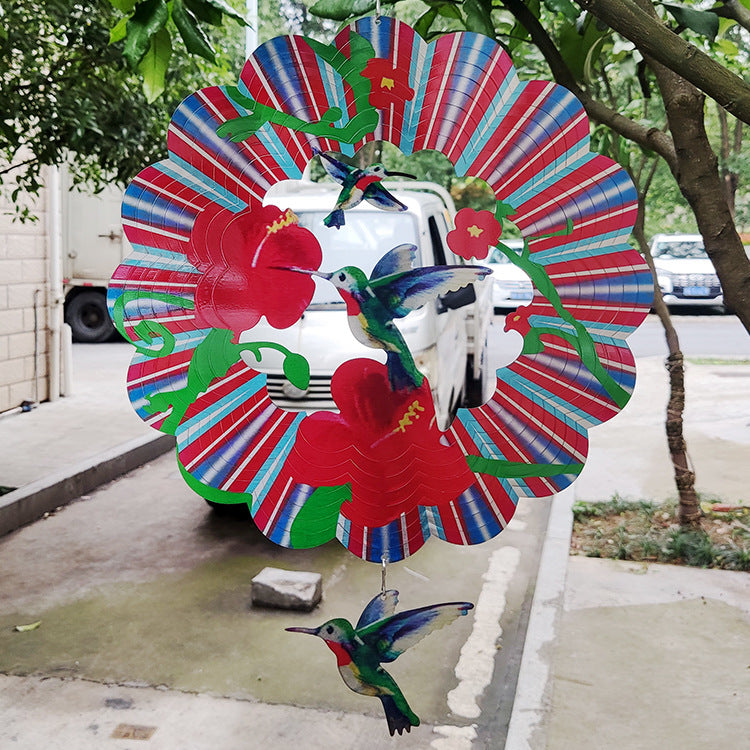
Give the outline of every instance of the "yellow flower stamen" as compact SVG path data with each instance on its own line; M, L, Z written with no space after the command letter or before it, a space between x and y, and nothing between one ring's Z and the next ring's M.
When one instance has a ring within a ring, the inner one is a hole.
M469 227L468 226L467 230L469 234L472 238L477 238L481 235L484 230L477 225L473 225Z

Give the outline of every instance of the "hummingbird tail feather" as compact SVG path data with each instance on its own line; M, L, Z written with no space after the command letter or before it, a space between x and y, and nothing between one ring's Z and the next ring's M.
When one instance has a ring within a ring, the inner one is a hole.
M387 351L387 358L386 363L390 386L394 392L407 389L410 390L421 386L423 377L412 363L415 372L411 372L405 365L400 354L392 351Z
M343 209L335 208L329 215L324 218L323 223L328 227L334 227L339 228L345 224L345 218Z
M389 695L378 695L382 703L388 724L389 732L392 737L396 731L401 735L404 731L409 732L412 726L419 726L420 720L403 700L405 711L399 707L393 696Z

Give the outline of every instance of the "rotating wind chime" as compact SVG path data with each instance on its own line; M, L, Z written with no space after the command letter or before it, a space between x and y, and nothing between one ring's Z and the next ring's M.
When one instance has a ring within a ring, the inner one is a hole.
M428 45L406 24L382 17L362 19L340 32L331 45L298 36L278 37L260 46L246 63L237 85L205 88L188 97L175 112L168 131L169 158L143 170L127 189L122 210L124 230L135 251L114 272L107 299L116 328L137 347L128 372L128 395L138 415L157 430L177 436L177 462L188 485L213 503L246 503L258 528L272 541L289 548L314 547L336 538L354 555L379 564L399 561L416 552L430 536L464 546L494 538L511 519L519 498L546 498L566 488L580 473L587 457L587 430L619 413L633 392L636 367L625 339L647 316L653 285L644 261L627 243L636 215L638 197L620 166L589 149L589 122L573 94L549 81L519 81L509 56L492 40L476 33L451 33ZM470 264L416 267L414 245L395 245L367 273L359 266L356 246L342 267L325 267L322 243L291 210L263 204L270 187L283 180L300 180L315 155L338 184L322 229L333 237L346 225L348 211L363 200L389 212L407 207L381 184L390 171L382 163L353 168L347 160L372 141L389 142L405 155L429 148L445 155L458 175L482 178L495 193L496 211L460 210L447 244ZM490 270L480 265L494 246L530 277L534 287L533 301L507 317L505 327L523 336L523 349L514 362L497 370L491 397L479 407L461 408L448 426L437 423L430 382L418 366L395 321L451 292L483 282ZM381 698L392 735L419 722L380 663L391 661L422 636L470 610L470 603L442 604L395 614L396 594L383 588L354 626L342 619L305 631L322 637L333 650L349 687ZM310 305L317 285L327 285L345 304L350 334L366 346L385 351L385 362L358 356L336 367L329 386L336 411L288 411L271 401L261 362L273 357L287 381L304 392L310 381L310 362L282 334L298 322ZM524 237L523 249L515 251L501 241L502 222L510 217ZM252 332L261 323L280 335L260 340Z

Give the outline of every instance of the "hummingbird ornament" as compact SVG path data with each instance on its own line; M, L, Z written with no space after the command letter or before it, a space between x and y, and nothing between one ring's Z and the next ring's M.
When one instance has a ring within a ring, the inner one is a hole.
M407 731L420 724L420 720L410 707L394 679L380 664L391 662L430 633L452 622L472 609L474 605L468 602L443 603L395 613L399 592L391 589L382 592L375 596L364 609L355 626L343 618L334 618L316 628L290 627L286 631L310 634L321 638L336 656L339 672L345 684L354 692L380 698L386 716L390 735Z
M349 327L356 339L367 347L384 349L387 354L387 365L390 386L394 391L406 388L417 388L422 385L423 375L417 368L406 342L394 322L442 295L458 290L482 279L493 271L489 267L448 265L414 268L417 247L408 243L394 248L384 255L376 265L368 279L364 271L355 266L346 266L330 273L290 269L326 279L335 286L346 305ZM468 296L465 304L473 302L473 297Z
M362 169L348 165L323 152L316 152L321 158L321 162L329 176L342 186L335 208L323 221L326 226L339 228L345 224L345 211L358 205L363 199L383 210L390 211L404 211L408 208L380 184L385 176L399 176L416 179L414 175L401 172L387 170L382 163L375 163Z

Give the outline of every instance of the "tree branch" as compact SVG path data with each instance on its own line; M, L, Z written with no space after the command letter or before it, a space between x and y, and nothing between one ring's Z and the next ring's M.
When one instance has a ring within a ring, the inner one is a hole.
M709 10L718 16L730 19L735 21L745 29L750 31L750 11L737 0L726 0L721 4L712 8Z
M675 150L670 136L656 128L648 128L622 115L602 102L596 99L580 86L548 33L523 0L502 0L505 7L528 31L533 42L542 53L556 82L567 88L579 99L590 118L609 127L622 136L662 156L671 168L675 162Z
M625 38L633 42L640 50L687 80L716 101L736 117L750 124L750 85L697 48L674 33L657 18L643 10L632 0L576 0L579 6L607 24Z

